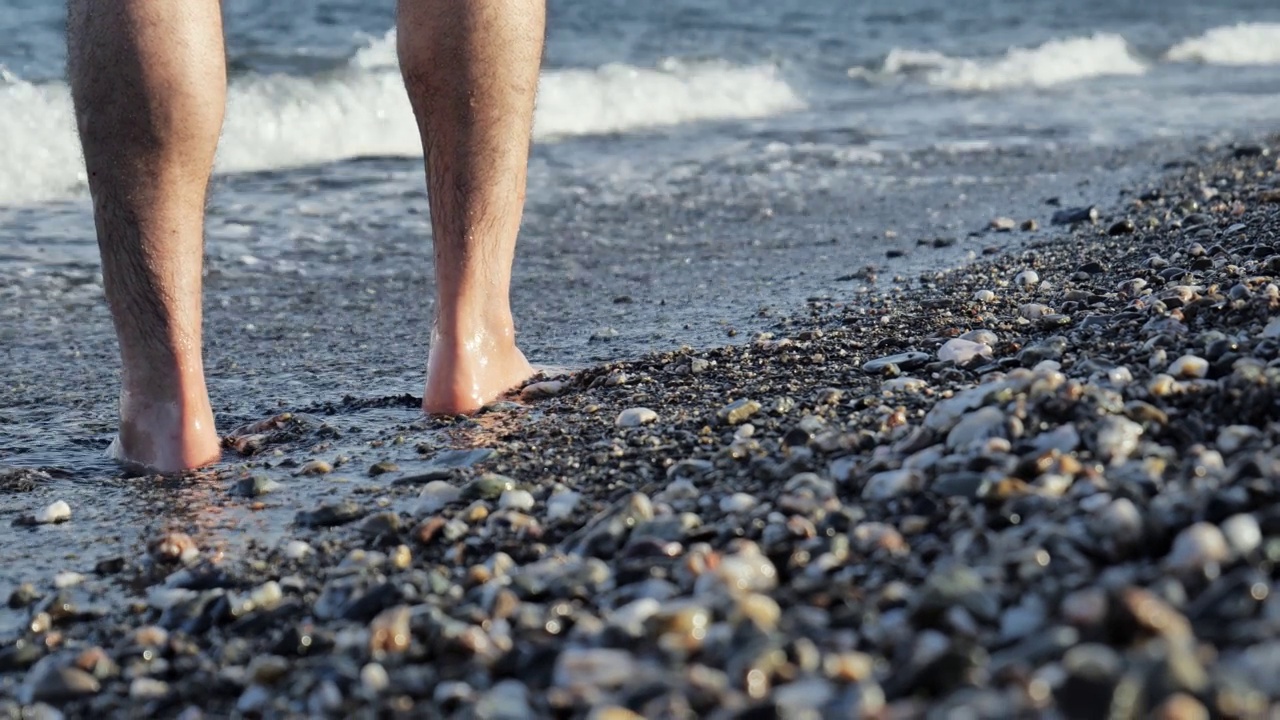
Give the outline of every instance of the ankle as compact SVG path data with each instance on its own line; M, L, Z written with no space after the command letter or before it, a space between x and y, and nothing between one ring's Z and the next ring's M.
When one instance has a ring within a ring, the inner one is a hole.
M479 313L465 313L442 309L436 317L432 335L433 345L446 344L458 346L485 345L515 345L515 330L513 318L509 310L502 310Z

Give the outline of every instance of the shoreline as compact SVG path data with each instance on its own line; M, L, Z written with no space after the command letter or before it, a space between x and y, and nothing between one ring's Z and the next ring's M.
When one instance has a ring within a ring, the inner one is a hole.
M0 696L55 704L72 716L137 710L171 717L199 705L209 714L404 714L417 702L452 717L730 717L764 707L794 717L847 716L914 717L964 707L983 715L1261 717L1280 697L1280 587L1270 577L1280 554L1280 492L1274 486L1280 328L1267 330L1280 305L1280 202L1261 199L1277 190L1280 146L1273 140L1266 155L1221 150L1134 191L1162 197L1009 252L898 285L884 278L844 301L820 300L777 324L774 336L721 348L664 352L583 370L525 410L503 409L461 422L401 422L401 398L319 408L240 432L244 464L196 475L243 518L310 478L347 477L343 493L302 510L267 546L250 539L237 553L201 546L197 518L154 528L141 547L119 547L120 562L79 568L60 594L46 577L16 602L31 621L21 643L0 646ZM376 439L348 430L358 412L383 412L401 424ZM1124 214L1135 223L1132 233L1105 234ZM981 357L967 369L937 358Z

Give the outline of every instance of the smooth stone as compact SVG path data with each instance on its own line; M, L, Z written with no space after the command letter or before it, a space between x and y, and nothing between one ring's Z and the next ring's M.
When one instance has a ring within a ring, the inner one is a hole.
M566 688L619 688L635 678L637 674L637 663L633 656L625 650L605 648L567 648L560 653L555 662L552 674L553 685Z
M1117 416L1107 416L1099 422L1095 437L1095 451L1100 459L1114 466L1121 464L1131 456L1138 448L1140 439L1144 431L1141 425L1125 418Z
M301 540L291 540L286 545L284 551L286 558L293 560L298 560L310 554L314 551L311 545Z
M960 366L967 366L979 360L990 360L994 354L991 347L985 343L958 338L953 338L942 345L938 351L938 357L940 361L953 363Z
M374 662L365 664L361 669L360 674L361 685L363 689L372 694L378 694L387 689L390 685L390 679L386 670L382 664Z
M892 365L902 370L910 370L923 366L932 360L932 356L926 353L911 351L874 359L863 364L862 368L863 372L874 373L880 372Z
M1236 452L1261 435L1261 431L1256 427L1248 425L1230 425L1220 430L1216 440L1216 448L1225 455L1230 455Z
M278 489L281 484L261 474L239 480L232 488L232 494L243 497L253 498L268 494Z
M1280 338L1280 316L1271 319L1264 328L1261 334L1262 338Z
M471 716L476 720L535 720L537 715L530 704L528 689L523 682L516 679L505 679L497 683L477 699Z
M552 380L534 383L527 386L521 391L520 396L521 400L526 401L533 401L557 396L563 393L567 386L565 381Z
M1011 218L1003 216L998 216L990 221L990 229L1000 232L1011 232L1018 226L1017 222Z
M749 511L757 505L759 501L755 496L745 493L739 492L725 497L720 500L719 505L721 511L727 513L735 514Z
M1241 513L1229 517L1221 523L1221 530L1232 550L1239 556L1248 555L1262 545L1263 535L1260 524L1253 515L1246 513Z
M364 516L366 511L358 504L349 500L339 502L322 504L316 510L299 512L296 517L295 522L303 527L333 527L349 523Z
M872 500L886 500L919 490L922 479L915 471L907 469L901 469L878 473L870 477L864 487L861 495L863 499Z
M1231 551L1227 538L1217 526L1206 522L1197 522L1187 527L1175 537L1171 550L1164 560L1169 567L1178 570L1203 571L1211 566L1218 565L1230 559Z
M37 524L51 524L65 522L71 518L71 508L65 501L59 500L52 503L39 511L35 514L34 519Z
M996 333L990 330L981 328L966 332L959 336L959 339L980 343L993 347L997 344L998 340Z
M978 442L984 442L991 438L1007 436L1007 419L1004 412L994 407L982 407L964 416L947 435L946 445L949 450L965 449Z
M569 490L553 493L546 502L546 518L551 521L569 518L581 502L582 494L576 491Z
M169 683L149 677L136 677L131 682L129 688L129 698L135 700L156 700L166 697L170 691Z
M526 511L530 510L534 507L535 499L531 492L516 489L504 491L498 501L498 507Z
M921 379L904 376L885 380L880 387L884 390L892 392L916 393L928 387L928 383Z
M648 424L654 423L658 420L658 416L656 412L651 409L640 407L623 410L618 416L616 420L615 425L620 428L633 428Z
M1194 379L1203 378L1207 375L1209 367L1208 361L1197 356L1188 354L1180 357L1168 367L1167 372L1170 376L1180 379Z
M1014 277L1013 282L1017 285L1025 287L1033 286L1039 284L1040 278L1039 273L1032 269L1027 269L1017 273Z
M760 411L762 406L757 401L743 398L733 402L723 408L717 413L721 422L730 425L739 425Z
M994 302L997 298L995 292L989 289L982 289L975 292L972 297L975 302L984 303L984 304Z
M447 481L435 480L426 484L420 493L417 508L418 514L433 514L462 498L462 490Z
M515 489L515 481L508 477L494 473L485 473L467 483L461 490L460 499L473 501L478 500L493 501L498 499L506 491Z

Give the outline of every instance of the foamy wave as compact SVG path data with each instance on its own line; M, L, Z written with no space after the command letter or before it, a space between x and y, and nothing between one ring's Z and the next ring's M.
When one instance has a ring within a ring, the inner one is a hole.
M1198 38L1190 39L1177 44L1166 53L1165 59L1171 62L1198 62L1207 64L1236 66L1253 65L1280 65L1280 23L1242 23L1237 25L1214 28Z
M954 58L938 52L895 49L888 54L878 76L920 75L931 85L960 91L993 91L1027 87L1043 88L1090 78L1109 76L1142 75L1148 70L1147 65L1134 56L1124 38L1113 34L1097 34L1092 36L1051 41L1034 48L1011 48L1002 57L991 59ZM872 74L856 68L850 70L850 75L867 77Z
M237 78L229 89L228 110L216 166L220 172L284 168L361 156L421 156L421 147L411 109L394 62L394 34L372 43L354 57L349 68L330 77L254 76ZM534 137L544 140L580 135L622 132L699 121L742 119L766 116L802 108L803 102L772 66L740 67L718 64L688 65L673 62L654 69L615 65L592 70L546 71L541 78ZM0 205L13 205L64 197L85 185L85 178L68 90L63 84L34 85L15 80L0 87Z

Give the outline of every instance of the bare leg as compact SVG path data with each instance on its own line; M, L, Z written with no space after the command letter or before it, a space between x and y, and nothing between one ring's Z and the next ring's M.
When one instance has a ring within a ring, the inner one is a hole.
M532 376L532 369L515 344L509 289L515 245L524 203L528 157L545 24L545 3L541 0L399 0L398 48L402 72L418 122L424 149L436 259L437 307L423 408L429 413L464 413L473 411Z
M207 464L219 458L219 444L204 381L201 339L201 276L204 202L223 114L226 82L220 6L217 0L150 1L146 0L70 0L68 21L69 73L92 197L107 299L112 312L123 365L117 458L161 471L176 471Z

